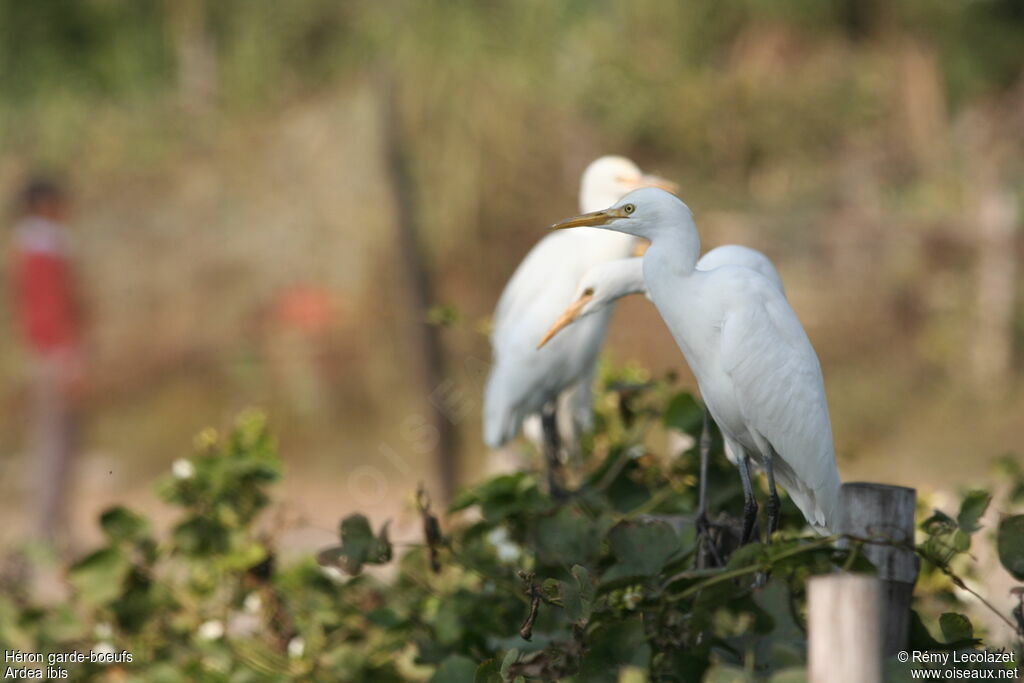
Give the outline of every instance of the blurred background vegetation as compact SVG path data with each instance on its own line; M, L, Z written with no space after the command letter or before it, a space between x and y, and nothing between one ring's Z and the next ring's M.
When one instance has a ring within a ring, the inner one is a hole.
M708 247L745 243L771 256L823 361L843 477L950 490L989 476L988 461L1020 446L1023 432L1020 209L1024 177L1024 4L1018 0L792 0L582 2L431 0L0 0L0 196L12 197L33 168L59 172L73 192L79 266L92 313L90 429L73 492L77 532L87 538L98 510L117 499L158 513L150 482L190 447L189 435L249 404L268 409L288 469L283 498L308 529L307 548L333 537L338 514L356 509L388 515L418 478L431 478L428 443L418 435L431 409L417 376L410 304L396 247L396 209L386 153L390 127L399 131L423 259L434 290L430 320L441 340L466 481L481 469L480 400L489 352L486 321L513 268L550 223L575 212L578 175L595 156L616 152L679 182ZM5 315L0 351L0 515L16 521L29 495L22 445L24 354ZM681 372L682 385L693 386L680 355L652 306L640 299L619 306L607 353L617 364ZM5 525L0 542L19 537L16 523Z

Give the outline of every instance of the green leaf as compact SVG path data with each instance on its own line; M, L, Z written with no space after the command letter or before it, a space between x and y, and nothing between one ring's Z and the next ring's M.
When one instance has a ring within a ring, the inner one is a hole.
M934 638L929 630L925 625L917 611L911 609L910 618L910 624L908 646L909 649L924 651L931 650L940 650L944 648L943 644Z
M705 650L691 649L675 649L669 653L669 659L671 671L679 681L703 681L705 673L710 664Z
M121 595L125 579L131 567L127 558L118 548L108 547L97 551L87 556L72 566L69 575L70 582L81 597L90 603L101 605L109 603Z
M770 627L771 639L776 641L799 642L804 639L804 633L802 628L795 618L792 602L793 598L789 586L786 581L774 575L766 585L754 594L753 598L755 602L766 614L771 615L771 623ZM779 666L778 656L772 660Z
M470 659L462 655L452 654L444 660L430 679L431 683L474 683L476 677L477 665Z
M962 530L958 529L953 533L951 541L951 547L957 554L965 552L970 549L971 539L970 535Z
M689 392L680 392L671 399L664 413L663 422L665 426L688 434L695 435L699 433L702 427L704 409Z
M999 523L997 538L997 544L999 557L1002 564L1017 580L1024 581L1024 515L1015 515L1004 519Z
M796 667L788 667L777 671L768 679L769 683L806 683L808 679L807 669L798 666Z
M638 522L631 521L618 523L608 535L617 563L601 579L608 581L622 577L638 576L642 577L651 576L659 572L669 560L682 551L680 540L672 528L666 522Z
M457 512L476 505L480 507L484 519L494 522L505 522L511 516L528 512L540 512L550 509L552 505L551 501L541 493L534 478L527 473L519 472L495 477L474 488L464 491L458 495L449 507L449 512Z
M928 534L933 535L951 532L957 528L957 523L950 517L941 511L936 509L931 516L921 523L921 530Z
M590 617L593 609L593 603L596 592L596 588L587 569L580 565L574 565L571 570L573 581L559 581L559 594L567 616L571 622L585 624Z
M634 617L627 620L611 622L604 627L588 634L588 648L583 655L578 680L593 683L608 681L615 682L617 677L615 673L625 664L643 668L650 666L651 649L644 632L643 623L639 617Z
M384 629L397 629L403 621L393 609L386 607L379 607L368 612L366 616L367 620L373 624Z
M378 535L374 538L369 547L368 551L367 562L374 564L384 564L391 561L393 554L393 548L388 535L390 520L382 526Z
M518 661L520 653L518 649L512 648L505 654L500 667L500 674L504 680L508 680L510 677L510 668Z
M739 667L722 664L717 664L708 669L703 680L704 683L752 683L756 680L744 669Z
M980 529L979 520L983 516L989 505L991 500L991 494L983 490L974 490L967 493L963 500L958 514L957 521L960 528L965 532L971 534Z
M218 555L227 552L230 546L230 533L224 525L209 517L197 515L182 522L176 526L173 532L173 538L177 549L187 555L199 556Z
M577 623L583 620L585 615L585 610L576 585L574 581L570 582L563 581L559 583L559 595L567 617L572 623Z
M231 552L225 554L215 562L216 566L231 571L241 571L254 567L267 559L268 553L266 547L257 542L247 542L235 546Z
M910 636L908 643L908 649L913 650L950 651L971 648L982 642L974 637L972 625L968 619L962 615L954 613L944 613L940 618L940 627L946 642L941 642L935 639L923 622L917 612L911 610Z
M553 578L545 578L540 586L541 596L551 601L560 595L561 591L560 585L563 583Z
M957 522L941 511L935 510L932 516L921 524L921 529L929 536L919 547L920 552L931 562L939 566L944 566L956 555L969 550L971 543L971 537L969 533L961 528ZM965 521L971 522L971 510L977 510L979 506L976 500L965 509Z
M145 536L148 532L149 526L146 519L122 506L113 506L105 510L100 517L100 525L104 533L111 542L137 540Z
M969 619L965 616L957 613L948 612L942 614L939 621L941 630L945 639L949 643L973 639L973 628Z
M577 564L589 563L596 557L610 520L606 518L592 520L569 507L563 507L554 515L541 518L536 524L536 555L539 564L550 566L570 566Z
M390 561L393 555L393 548L388 537L389 521L382 526L379 536L374 536L368 520L363 514L353 514L343 519L340 526L341 545L328 548L317 553L317 561L323 566L334 566L352 575L356 575L360 573L364 564L382 564Z
M495 659L489 659L482 663L476 670L474 678L474 683L505 683L501 673L501 664Z
M732 569L736 569L764 564L766 560L766 555L765 546L759 542L752 542L742 546L732 553L727 562L727 568Z

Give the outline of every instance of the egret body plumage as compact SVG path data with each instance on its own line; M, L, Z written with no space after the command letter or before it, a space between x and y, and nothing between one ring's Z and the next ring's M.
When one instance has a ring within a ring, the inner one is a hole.
M749 475L749 460L759 463L767 474L771 496L768 509L769 535L777 525L778 509L775 480L783 485L808 522L823 534L835 526L841 481L835 461L833 439L820 364L805 331L783 293L770 279L750 268L726 264L706 271L697 268L701 241L690 210L680 199L666 192L651 188L634 191L607 209L565 220L554 228L594 227L645 238L652 243L643 258L643 275L647 291L695 375L702 397L740 468L746 501L744 537L750 539L757 508Z

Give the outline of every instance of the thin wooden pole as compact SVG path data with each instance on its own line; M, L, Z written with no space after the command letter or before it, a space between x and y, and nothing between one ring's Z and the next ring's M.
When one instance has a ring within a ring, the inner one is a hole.
M838 531L851 537L872 540L878 543L866 543L861 550L878 570L878 577L882 582L882 601L885 655L889 656L906 649L909 633L911 600L919 569L919 561L913 549L915 522L916 490L908 488L881 484L857 482L842 485Z
M439 499L446 505L451 501L459 477L458 442L455 426L442 405L433 398L442 387L446 376L444 355L438 329L429 322L429 312L433 302L433 283L419 240L419 229L408 144L401 121L396 83L392 71L386 70L380 75L379 82L384 117L384 156L396 213L396 248L400 272L403 277L409 308L409 334L412 359L424 397L429 422L436 436L434 443L434 466L439 485Z
M214 101L217 89L217 50L208 27L206 0L165 0L165 11L175 52L175 66L179 100L189 114L201 114L207 112Z
M882 683L882 581L872 576L843 573L815 576L808 583L808 619L809 683Z

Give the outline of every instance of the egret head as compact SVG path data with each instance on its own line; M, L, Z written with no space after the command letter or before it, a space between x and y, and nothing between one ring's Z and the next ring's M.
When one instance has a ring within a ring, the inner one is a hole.
M537 348L542 347L559 332L573 323L605 308L623 296L645 292L642 258L629 258L609 261L591 267L581 279L572 303L567 307L540 341Z
M594 227L620 232L647 239L653 239L657 234L667 230L679 229L693 224L691 210L677 197L664 190L656 188L642 188L629 193L607 209L586 213L553 225L551 229L561 229L577 227Z
M673 183L657 176L644 174L631 160L621 156L608 155L597 159L588 166L582 175L580 189L580 210L586 212L609 206L631 191L644 187L658 187L674 193L678 187Z

